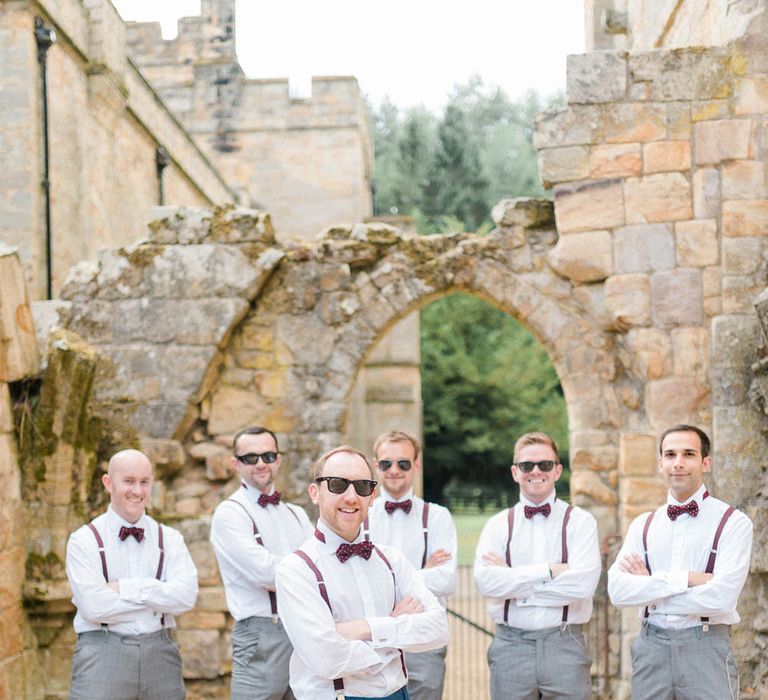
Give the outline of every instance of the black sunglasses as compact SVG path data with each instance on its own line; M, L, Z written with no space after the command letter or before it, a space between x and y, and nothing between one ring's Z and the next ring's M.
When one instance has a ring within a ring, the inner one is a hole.
M339 495L346 492L351 483L359 496L369 496L373 493L378 481L363 479L352 480L342 477L324 476L315 479L316 484L326 481L329 492Z
M273 464L277 459L279 453L272 451L261 453L248 453L241 455L235 455L235 459L243 464L252 465L257 465L260 458L266 464Z
M553 470L557 463L556 461L548 460L542 461L525 461L514 463L523 473L531 473L536 466L543 472L549 472Z
M405 459L393 460L386 459L382 460L377 460L377 464L379 468L383 471L388 470L393 464L397 464L398 468L403 471L407 471L411 469L412 464L410 459Z

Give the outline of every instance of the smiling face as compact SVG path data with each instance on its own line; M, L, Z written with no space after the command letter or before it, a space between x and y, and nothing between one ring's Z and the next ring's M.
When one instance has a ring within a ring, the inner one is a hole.
M537 465L530 474L522 472L518 467L513 465L511 469L514 481L519 484L521 493L530 501L535 504L539 504L546 500L554 490L555 484L562 472L562 465L557 463L552 471L542 472ZM558 462L557 455L551 446L546 444L530 444L519 447L515 458L515 462L538 462L550 460Z
M312 502L318 506L320 519L337 535L348 542L353 542L356 538L370 506L375 496L375 492L369 496L363 497L358 495L351 483L343 494L334 494L329 491L327 482L313 483L309 487L309 494ZM350 452L339 452L329 457L318 476L330 476L346 478L352 480L362 479L371 480L371 474L369 466L360 455Z
M152 464L146 456L137 450L125 450L114 455L110 461L108 473L102 476L103 485L110 494L111 507L121 518L130 523L136 523L142 516L150 496L153 481Z
M415 448L411 442L403 440L385 442L378 447L376 455L376 477L390 496L395 499L399 499L406 495L412 487L416 472L421 466L420 457L415 457ZM397 460L409 460L412 466L410 470L402 470L397 464ZM378 467L378 460L392 460L392 465L385 471Z
M689 499L703 483L703 475L709 471L711 466L711 457L702 457L700 437L694 432L690 431L670 432L664 437L661 447L661 454L658 460L659 471L672 496L681 503Z
M268 494L271 490L281 463L281 458L279 454L275 462L268 464L261 458L254 465L244 464L238 460L237 456L251 453L262 454L268 452L277 453L277 446L275 440L271 434L267 432L256 434L243 434L237 440L233 450L232 465L246 484L248 486Z

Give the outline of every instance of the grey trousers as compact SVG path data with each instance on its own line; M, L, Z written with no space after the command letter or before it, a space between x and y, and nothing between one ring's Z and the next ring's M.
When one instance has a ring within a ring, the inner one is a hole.
M632 700L737 700L739 696L739 683L738 672L730 645L730 627L726 625L711 625L706 633L701 626L680 630L665 630L649 624L643 628L631 647L632 669Z
M289 687L289 663L292 652L292 647L281 622L273 623L272 617L251 617L235 622L232 634L233 655L232 663L231 700L294 700L294 696Z
M591 661L580 625L568 625L563 631L559 627L540 630L527 631L499 624L494 638L488 650L488 659L492 700L562 700L589 700L592 696L590 672Z
M442 700L444 681L446 667L445 660L447 648L443 648L417 653L404 653L408 676L407 689L411 700Z
M168 630L161 630L152 634L140 635L120 635L110 632L99 631L85 632L78 635L73 657L70 696L70 700L182 700L185 696L180 653Z

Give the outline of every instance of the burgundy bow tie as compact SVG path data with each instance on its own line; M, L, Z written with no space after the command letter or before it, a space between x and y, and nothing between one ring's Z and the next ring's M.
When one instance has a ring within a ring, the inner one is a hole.
M344 543L340 544L336 551L336 555L340 562L343 563L347 561L350 557L356 555L360 556L366 560L370 558L374 546L372 542L368 540L365 540L358 543L352 544Z
M275 505L275 506L279 504L281 499L281 492L275 491L270 495L262 493L260 494L258 499L258 503L261 507L265 507L270 504Z
M121 541L125 541L129 536L133 536L139 542L143 541L144 535L144 529L137 527L131 527L121 526L119 533L119 537Z
M394 511L398 509L402 509L406 514L410 513L412 506L412 499L407 499L399 502L393 501L386 501L384 505L386 512L391 515Z
M668 505L667 510L667 515L671 521L675 521L682 513L688 513L691 517L695 517L698 515L699 509L697 502L693 500L682 506L672 505Z
M542 514L544 517L548 517L551 512L551 507L549 503L539 506L533 507L526 505L524 507L524 513L526 518L531 519L538 513Z

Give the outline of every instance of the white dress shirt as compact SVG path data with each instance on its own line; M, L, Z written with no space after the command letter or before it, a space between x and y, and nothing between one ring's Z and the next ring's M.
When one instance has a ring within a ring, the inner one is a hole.
M619 554L608 572L608 591L612 603L618 607L639 606L639 614L643 616L645 606L649 607L649 623L663 628L680 629L701 625L701 616L709 617L709 624L734 624L741 620L735 607L749 570L753 530L752 522L743 512L735 511L725 525L719 541L712 580L702 585L688 588L688 573L705 571L716 531L728 504L711 496L703 498L706 490L703 484L689 500L696 500L700 511L695 518L684 512L674 522L667 516L667 505L682 505L669 494L666 504L656 510L648 532L648 553L651 575L647 576L622 572L618 565L622 558L633 553L644 559L642 536L648 513L639 516L631 524Z
M313 531L308 516L301 507L281 501L277 506L270 504L265 507L258 505L259 490L242 485L230 498L238 503L225 500L217 506L212 519L210 538L216 556L224 587L228 608L233 618L239 621L252 616L271 617L272 611L268 589L275 589L275 568L283 557L298 548ZM254 538L252 517L262 538L263 545L258 544Z
M456 582L457 550L457 536L455 524L448 509L438 504L430 503L428 513L427 560L435 550L443 549L451 554L451 559L438 566L421 569L424 556L424 542L422 516L425 502L410 492L400 499L394 499L382 488L380 497L376 499L369 511L369 532L373 543L390 545L400 550L409 562L418 572L427 588L445 605L445 598L454 593ZM390 514L385 511L385 501L402 501L412 499L412 507L409 513L398 508Z
M568 569L554 578L550 577L549 564L561 561L561 537L563 520L568 505L553 494L543 503L549 503L552 510L548 517L538 514L529 519L524 516L524 505L536 506L523 496L515 507L513 533L510 545L510 566L490 565L481 559L484 554L495 554L505 559L508 534L508 512L504 510L491 517L484 527L477 545L474 567L475 582L481 595L488 597L487 609L495 623L504 623L504 601L510 599L507 625L526 630L546 629L561 625L564 605L569 605L568 624L582 624L588 622L592 611L592 597L598 584L601 568L596 522L592 515L578 507L573 507L567 527Z
M74 621L75 633L102 629L105 622L110 630L119 634L148 634L162 629L161 619L164 614L164 627L175 627L173 616L194 608L198 590L197 571L181 534L174 528L163 525L163 546L165 554L161 581L155 578L160 558L157 522L145 514L135 523L125 522L111 507L92 522L103 540L109 581L119 581L119 591L114 591L107 586L104 578L99 548L93 532L86 524L69 536L66 555L66 572L73 594L72 601L77 609ZM118 534L122 526L144 528L144 539L139 543L132 535L121 541Z
M342 564L335 555L336 550L344 541L320 519L317 530L326 538L324 543L314 535L300 547L313 561L322 574L333 611L333 616L321 596L315 575L307 563L296 554L286 557L278 566L277 577L278 604L283 613L283 623L294 647L290 665L290 686L298 700L335 700L333 679L343 677L346 695L385 697L405 685L399 649L410 651L424 651L445 646L448 639L448 627L445 611L401 553L388 546L379 547L391 565L392 573L375 550L368 561L356 555ZM335 623L365 618L371 629L372 641L349 641L336 632ZM417 598L425 608L421 613L390 617L394 604L406 596ZM356 541L363 541L362 531Z

